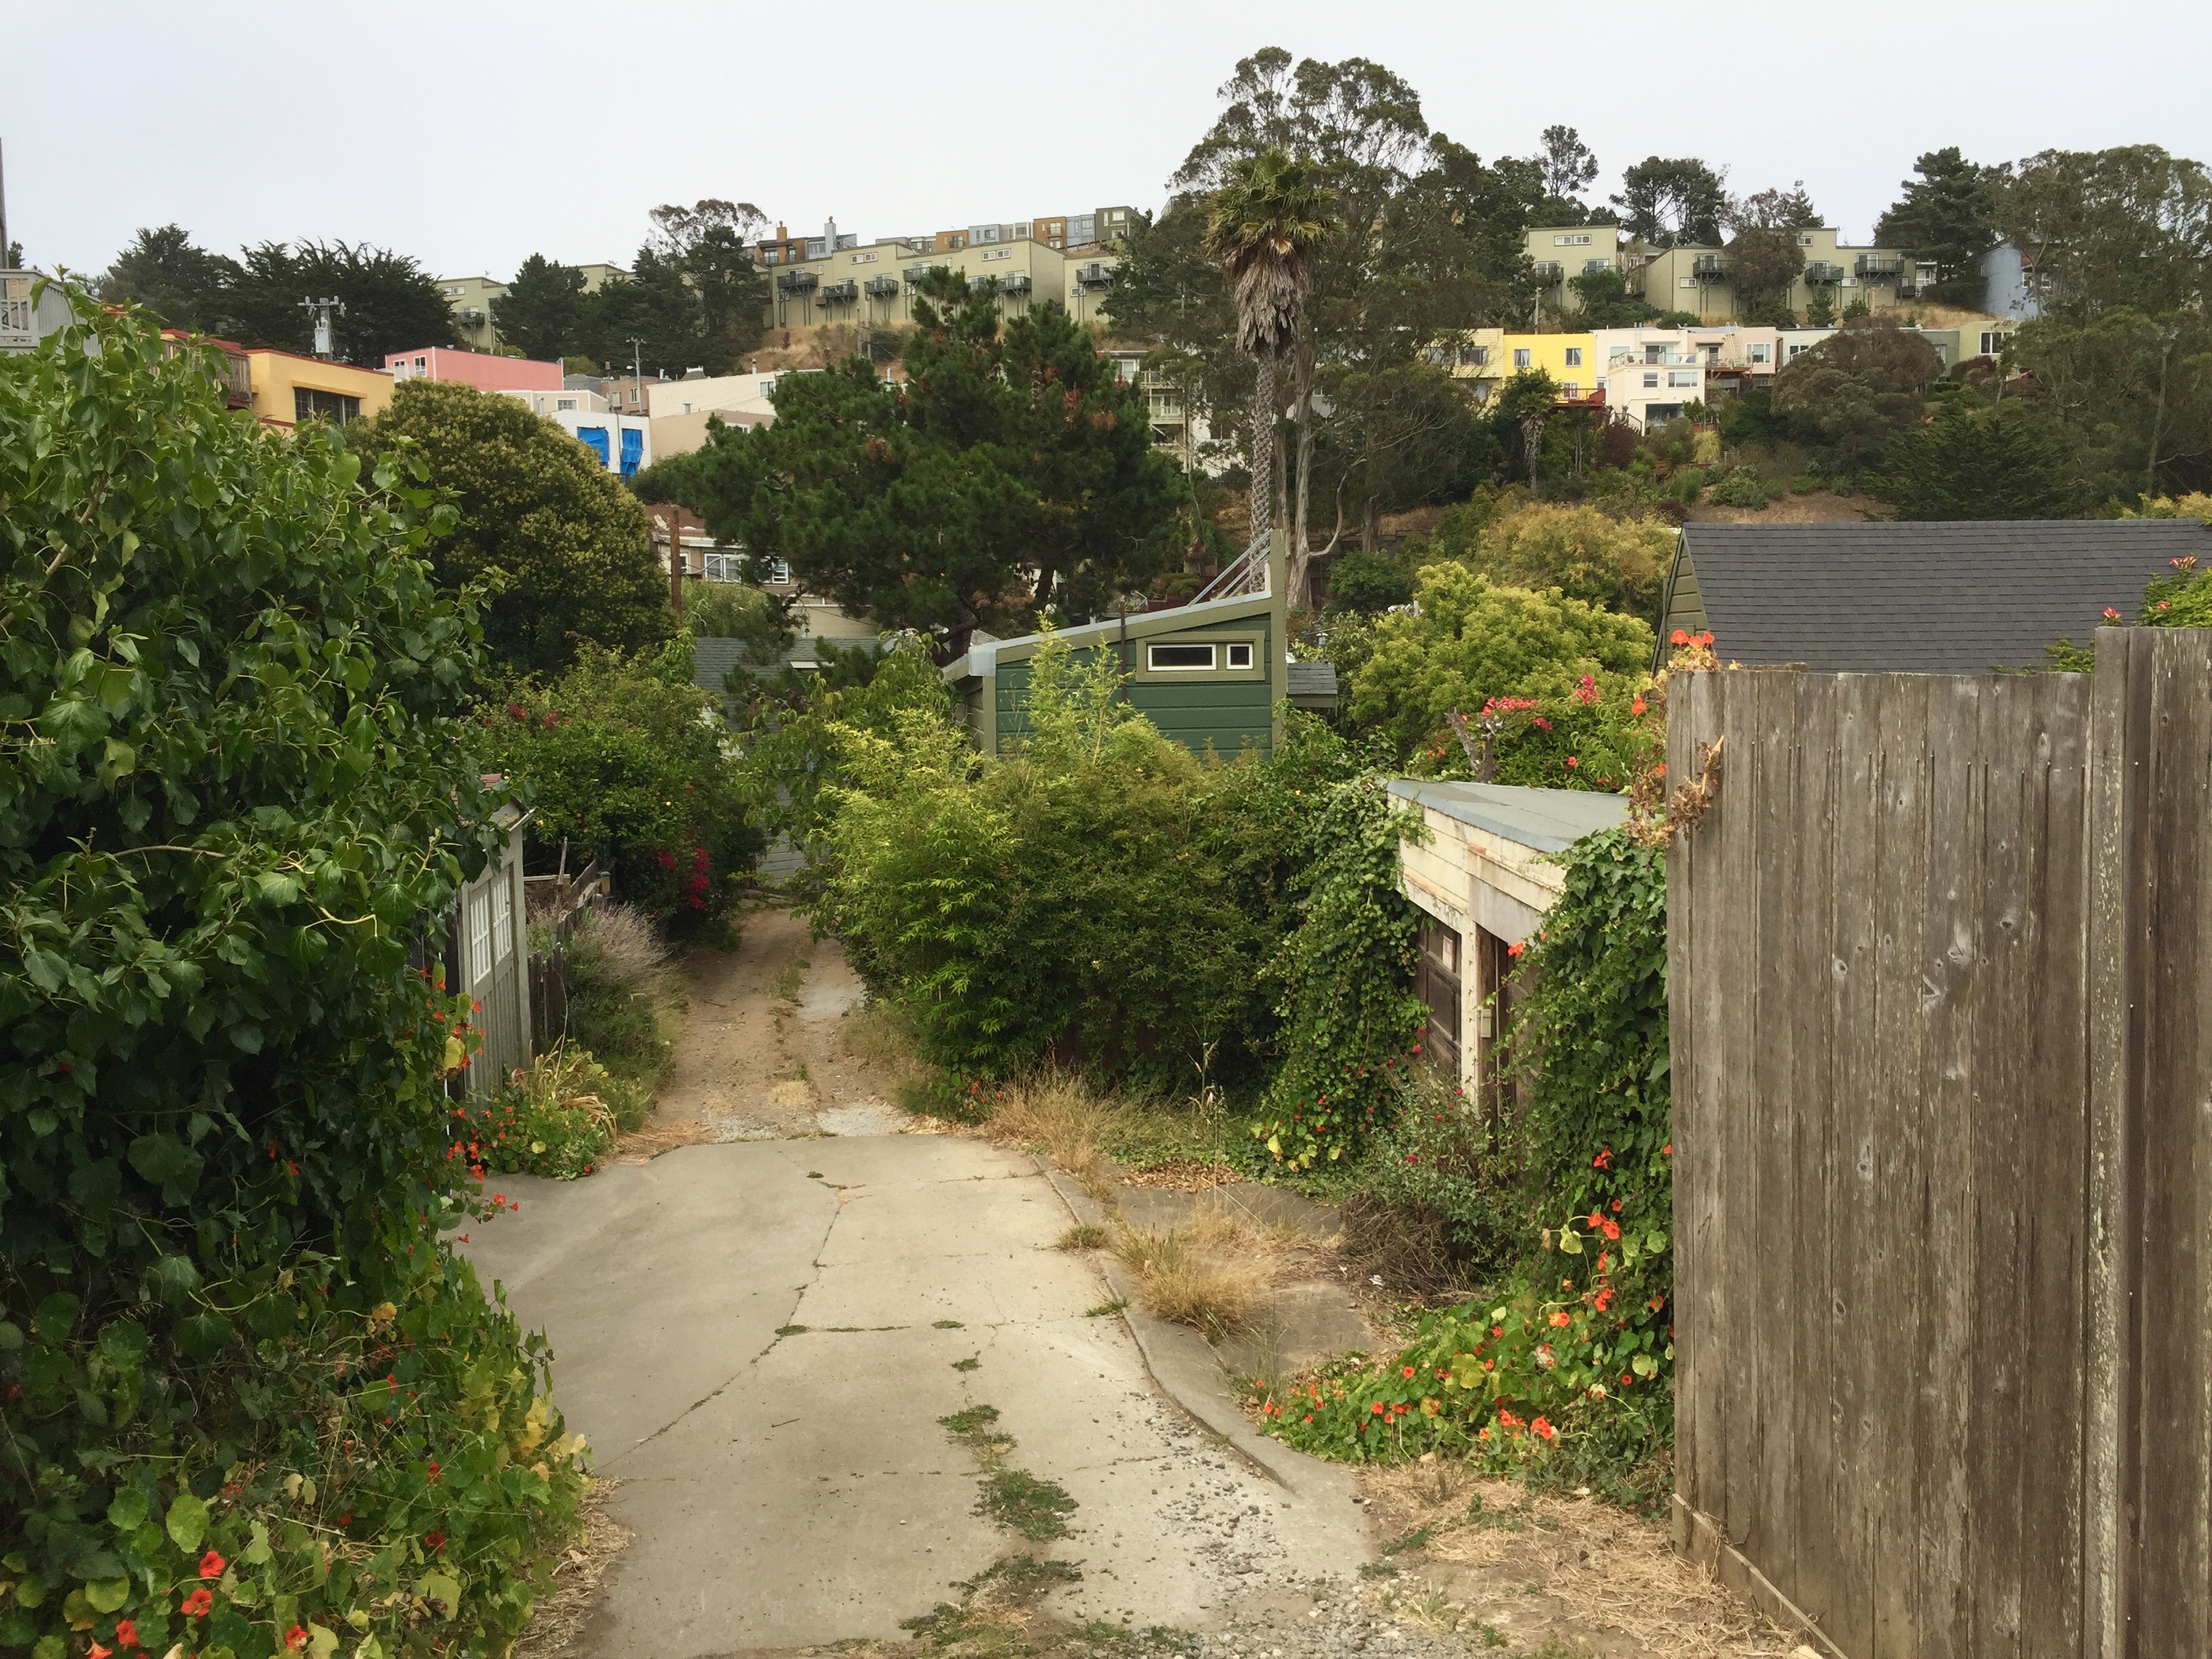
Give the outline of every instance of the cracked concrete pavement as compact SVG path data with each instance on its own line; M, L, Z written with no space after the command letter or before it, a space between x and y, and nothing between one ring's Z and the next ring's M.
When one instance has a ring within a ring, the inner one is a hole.
M1373 1553L1349 1472L1302 1459L1286 1485L1163 1395L1126 1323L1099 1310L1110 1294L1091 1261L1054 1248L1073 1217L1032 1158L959 1136L825 1133L820 1120L793 1138L691 1146L569 1184L505 1177L502 1188L530 1201L477 1230L467 1253L554 1346L556 1398L601 1473L620 1476L615 1517L635 1533L573 1653L684 1659L901 1634L898 1623L954 1597L953 1587L1024 1544L977 1513L978 1468L938 1419L975 1403L997 1407L1015 1464L1075 1498L1069 1536L1040 1552L1080 1565L1082 1581L1053 1591L1046 1609L1064 1618L1206 1629L1276 1605L1303 1607L1317 1581L1346 1584ZM832 981L843 967L817 944L812 959Z

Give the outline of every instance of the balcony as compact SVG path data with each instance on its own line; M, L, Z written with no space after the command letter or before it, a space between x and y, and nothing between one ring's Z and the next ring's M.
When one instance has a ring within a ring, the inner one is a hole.
M1032 292L1032 279L1027 272L1014 272L1001 280L1001 292L1011 297L1026 297Z
M927 264L918 264L906 268L902 274L902 279L905 285L909 290L918 289L931 268Z
M1532 269L1536 280L1540 286L1549 287L1559 285L1563 279L1563 265L1558 261L1541 261L1534 263Z
M1720 255L1705 253L1693 256L1691 269L1692 277L1699 283L1711 283L1729 281L1731 274L1729 267Z
M777 289L787 294L795 294L811 291L819 285L820 279L817 272L806 270L794 270L779 273L776 278Z
M1115 280L1115 269L1097 262L1090 262L1078 268L1076 278L1078 284L1085 290L1100 290L1111 287Z
M897 278L886 275L878 275L869 278L865 285L865 292L871 299L887 300L896 297L900 292L901 283Z
M823 285L817 301L817 305L825 307L836 305L848 305L855 302L859 296L858 284L851 279Z
M1808 286L1833 286L1840 283L1844 274L1841 265L1826 261L1814 261L1807 263L1803 270L1803 280Z
M1901 256L1888 254L1861 253L1855 260L1855 274L1862 278L1892 282L1899 280L1904 273L1905 262Z

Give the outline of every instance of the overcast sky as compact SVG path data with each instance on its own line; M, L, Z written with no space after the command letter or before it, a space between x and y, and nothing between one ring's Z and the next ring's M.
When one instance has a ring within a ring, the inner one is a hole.
M1572 124L1600 157L1608 192L1622 165L1650 155L1704 156L1740 191L1802 180L1829 222L1862 240L1921 150L1956 143L1978 160L2148 141L2212 160L2212 102L2190 90L2212 50L2212 5L2202 0L1829 5L1729 0L1485 6L1374 0L1228 7L1192 0L1115 0L1088 5L750 4L374 0L366 6L110 1L94 15L74 5L13 6L0 64L0 122L9 228L33 264L99 270L138 227L178 222L206 246L313 238L367 241L415 254L438 273L507 275L532 251L571 262L631 258L655 203L732 197L817 234L825 215L866 237L1163 200L1165 179L1218 111L1217 89L1241 56L1270 44L1304 57L1375 58L1416 86L1430 124L1486 157L1529 151L1547 124Z

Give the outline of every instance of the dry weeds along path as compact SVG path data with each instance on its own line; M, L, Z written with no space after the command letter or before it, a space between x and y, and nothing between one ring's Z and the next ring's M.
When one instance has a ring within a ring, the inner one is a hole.
M589 1436L613 1521L634 1533L564 1652L600 1659L767 1653L854 1639L906 1642L901 1622L921 1619L918 1650L959 1651L979 1619L1051 1644L1131 1646L1089 1624L1193 1630L1305 1619L1317 1591L1341 1598L1373 1553L1347 1472L1302 1460L1288 1486L1224 1447L1161 1395L1091 1262L1054 1247L1073 1218L1032 1158L968 1138L902 1133L878 1076L841 1041L859 998L839 953L778 911L751 918L741 951L696 965L683 1057L658 1130L675 1149L570 1184L506 1178L521 1209L475 1231L470 1254L555 1347L556 1393L572 1429Z

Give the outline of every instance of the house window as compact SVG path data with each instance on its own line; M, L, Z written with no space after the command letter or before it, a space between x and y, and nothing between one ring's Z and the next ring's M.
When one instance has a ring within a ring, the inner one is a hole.
M1147 649L1147 665L1152 671L1211 671L1216 667L1215 647L1211 644L1176 643L1150 645Z
M1588 246L1591 240L1591 236L1586 233L1577 234L1559 234L1554 236L1554 246Z
M1798 239L1800 246L1808 247L1814 246L1814 239L1811 234L1802 234Z
M1683 276L1679 279L1678 283L1679 288L1686 289L1693 289L1696 285L1694 278L1688 276Z
M1514 351L1514 367L1517 369L1525 369L1530 367L1531 360L1531 349L1527 348L1516 348Z
M1565 366L1570 368L1577 368L1583 366L1583 347L1570 347L1565 349Z
M1789 357L1793 359L1805 351L1812 349L1811 345L1792 342L1789 344L1788 354Z
M1226 666L1232 670L1249 670L1254 665L1254 646L1248 642L1231 642L1225 646Z
M426 370L428 364L427 356L418 356L413 361L413 366L418 371Z
M1483 346L1462 347L1460 353L1459 361L1462 366L1483 367L1487 365L1489 359L1489 349Z
M878 256L872 252L864 253L854 253L850 256L850 262L854 264L861 264L877 263Z
M328 419L341 427L360 417L360 400L358 397L303 387L295 387L295 418L296 423L304 423L313 419Z
M470 942L468 967L470 982L472 986L482 982L489 974L492 967L490 895L487 889L481 888L470 896L467 903Z
M578 406L578 400L574 398L556 398L556 410L574 410Z
M1668 385L1674 387L1694 387L1698 382L1698 373L1693 370L1669 370L1668 376Z
M2005 349L2013 337L2009 331L1983 331L1980 336L1980 355L1987 356L1996 356Z
M1571 399L1580 396L1582 388L1578 382L1569 381L1564 383L1561 389L1564 396Z
M1643 386L1646 388L1657 388L1660 383L1659 374L1655 371L1649 371L1643 374Z
M495 962L504 963L513 951L512 896L508 882L495 876L490 890L494 954Z
M1748 361L1756 363L1765 363L1771 361L1771 347L1764 343L1752 343L1748 348Z

